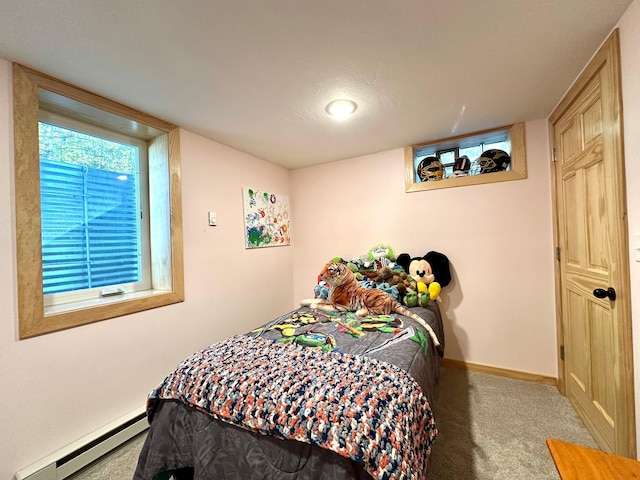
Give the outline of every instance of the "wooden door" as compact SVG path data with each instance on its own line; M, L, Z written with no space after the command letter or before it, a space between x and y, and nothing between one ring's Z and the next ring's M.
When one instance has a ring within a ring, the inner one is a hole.
M554 156L554 198L556 221L557 263L556 267L560 352L565 362L560 361L560 386L602 449L625 456L636 457L630 305L629 266L628 256L624 162L621 139L622 129L618 30L615 30L550 117Z

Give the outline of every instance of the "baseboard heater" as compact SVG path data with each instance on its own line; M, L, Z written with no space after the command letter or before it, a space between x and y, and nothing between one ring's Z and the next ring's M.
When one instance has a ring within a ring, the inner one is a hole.
M149 426L144 408L140 408L118 419L94 433L87 436L32 465L17 472L15 476L15 480L61 480L70 476L146 430Z

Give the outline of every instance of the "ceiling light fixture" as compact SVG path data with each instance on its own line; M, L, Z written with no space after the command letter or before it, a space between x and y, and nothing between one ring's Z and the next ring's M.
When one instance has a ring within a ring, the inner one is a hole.
M357 108L357 104L351 100L343 99L339 99L331 102L327 105L326 110L329 114L339 119L345 119L350 115L354 113Z

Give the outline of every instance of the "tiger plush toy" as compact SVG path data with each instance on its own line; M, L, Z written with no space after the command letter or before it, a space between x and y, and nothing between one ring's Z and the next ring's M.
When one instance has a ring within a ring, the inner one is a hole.
M320 309L327 311L348 311L355 312L356 316L363 317L370 315L388 315L392 312L410 317L424 327L431 338L435 348L442 357L442 351L439 340L430 325L426 323L423 319L400 304L389 294L377 288L368 289L361 286L349 268L345 264L330 262L325 265L320 274L320 278L330 286L328 300L320 299L305 299L300 302L301 306Z

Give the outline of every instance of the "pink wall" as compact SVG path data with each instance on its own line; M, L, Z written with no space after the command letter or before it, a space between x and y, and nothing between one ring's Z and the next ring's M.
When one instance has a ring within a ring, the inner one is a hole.
M294 298L299 299L311 296L316 276L323 264L335 255L350 258L366 253L374 244L383 243L391 245L396 253L406 252L416 257L434 249L446 254L452 263L453 282L442 292L442 308L446 324L446 358L551 376L557 375L550 179L547 121L526 122L528 178L524 180L410 193L405 193L403 149L399 149L299 170L292 171L293 214L295 218L294 275Z
M640 66L640 51L638 47L640 43L640 0L635 0L630 6L619 22L621 49L624 136L626 168L630 266L632 302L633 338L635 357L635 374L636 426L637 442L640 446L640 262L635 260L640 251L636 254L636 248L640 248L640 238L636 239L634 234L640 234L640 134Z
M13 185L13 144L10 63L0 59L0 173L0 253L0 276L5 281L0 293L2 309L0 328L0 413L0 479L10 479L14 473L143 405L149 392L188 354L232 334L245 332L289 309L292 303L292 247L245 250L243 240L243 212L241 190L244 185L287 194L291 191L289 171L185 131L181 135L185 278L186 299L183 303L22 341L17 340L17 303ZM219 223L217 227L207 226L207 210L217 210Z

